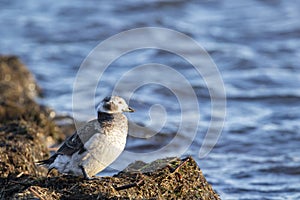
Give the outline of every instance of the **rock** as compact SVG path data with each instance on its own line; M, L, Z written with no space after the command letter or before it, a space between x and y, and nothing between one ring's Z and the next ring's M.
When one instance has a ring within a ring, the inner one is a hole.
M18 118L19 120L23 115L28 115L27 112L33 110L33 112L38 109L36 104L34 104L33 98L42 92L41 91L35 82L32 76L25 66L21 63L17 57L13 56L0 56L0 90L1 94L0 99L0 121L5 121L14 119ZM23 106L26 105L27 107Z
M163 159L155 161L149 164L138 162L132 164L122 172L112 177L103 177L96 180L84 180L83 178L64 175L62 176L37 178L29 175L8 179L0 179L0 184L3 187L0 194L3 198L14 198L18 199L22 198L27 199L31 198L48 199L191 199L214 200L221 199L206 180L196 163L190 156L184 159L174 158ZM134 167L134 172L128 169ZM165 163L162 165L157 165L157 163ZM148 172L143 172L144 169Z
M1 84L6 83L7 86L14 89L14 93L19 97L28 96L31 98L42 95L41 94L41 90L39 86L37 85L33 76L27 68L21 62L16 56L0 56L0 76ZM7 96L11 98L11 95Z
M17 57L13 56L0 56L0 134L0 165L1 177L6 177L10 175L26 174L37 175L45 175L46 170L36 168L34 161L46 158L49 156L49 150L46 148L49 142L56 143L63 140L64 136L54 122L51 116L51 110L39 105L35 102L34 98L41 94L41 90L37 85L32 75L25 66L21 63Z
M46 144L42 139L44 130L36 125L36 123L32 123L22 120L18 121L12 121L0 127L0 165L1 177L16 176L24 174L35 176L43 175L45 176L47 172L45 169L36 167L35 161L43 159L49 157L49 152L47 148Z

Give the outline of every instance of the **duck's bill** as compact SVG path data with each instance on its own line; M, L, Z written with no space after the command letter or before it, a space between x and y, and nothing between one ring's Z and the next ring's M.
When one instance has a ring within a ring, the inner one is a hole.
M126 111L127 112L133 112L136 111L132 108L128 107Z

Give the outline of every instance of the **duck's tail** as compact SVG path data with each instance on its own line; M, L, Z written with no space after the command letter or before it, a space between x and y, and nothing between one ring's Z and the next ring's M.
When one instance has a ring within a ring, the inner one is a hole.
M54 153L56 154L53 155L48 159L43 160L39 161L36 162L37 165L49 165L53 163L56 158L59 154Z

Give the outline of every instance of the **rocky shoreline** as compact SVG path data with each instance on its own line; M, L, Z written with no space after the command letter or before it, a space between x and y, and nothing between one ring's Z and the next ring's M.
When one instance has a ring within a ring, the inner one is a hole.
M35 98L41 95L42 91L36 83L32 75L16 56L0 56L0 172L0 199L194 199L213 200L221 199L206 180L193 158L189 157L183 159L175 158L168 158L155 161L151 163L135 162L113 177L103 177L92 180L85 180L80 177L61 175L54 173L47 177L47 169L35 166L35 161L44 159L49 157L49 151L48 146L54 144L58 144L65 139L65 131L55 123L55 112L36 103Z

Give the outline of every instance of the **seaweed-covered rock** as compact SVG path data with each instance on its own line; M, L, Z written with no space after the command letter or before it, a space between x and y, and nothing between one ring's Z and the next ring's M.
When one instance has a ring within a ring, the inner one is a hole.
M36 111L38 108L37 104L34 103L33 98L37 96L41 91L34 80L32 75L25 66L21 63L17 57L13 56L0 56L0 90L1 94L0 99L0 121L5 121L14 119L18 119L32 111Z
M9 175L25 174L38 175L44 175L45 170L36 168L34 161L48 157L49 152L46 146L52 144L62 141L65 137L55 123L53 118L54 112L36 103L34 98L38 96L41 92L29 70L23 65L17 57L13 56L0 56L0 142L0 177L6 177Z
M191 199L214 200L218 200L219 196L215 192L205 178L195 162L190 156L182 160L178 158L170 158L155 161L149 164L138 162L131 164L129 170L127 169L112 177L104 177L94 180L84 180L83 178L71 176L62 176L38 178L31 176L24 176L8 179L0 179L0 184L3 187L0 194L3 198L30 199L28 198L51 199L139 199ZM146 170L148 172L142 172Z
M42 95L41 94L41 90L38 85L37 85L33 76L23 63L15 56L0 56L0 76L1 84L6 83L6 85L10 86L10 88L14 88L14 94L9 95L8 97L15 96L19 97L28 96L31 98Z
M41 94L41 90L36 83L32 75L26 67L20 61L17 57L13 56L0 56L0 124L4 124L7 122L14 120L25 120L30 122L34 122L40 127L44 128L45 137L51 136L54 141L62 141L64 138L64 136L54 122L53 117L55 116L55 112L47 108L36 103L34 98Z
M18 121L13 121L7 124L0 127L0 176L2 177L15 176L19 176L25 174L34 176L43 175L45 176L47 171L45 169L36 167L35 162L36 160L40 160L44 158L49 156L49 152L45 144L42 139L44 134L44 130L33 123L22 120Z

